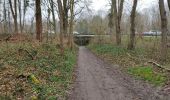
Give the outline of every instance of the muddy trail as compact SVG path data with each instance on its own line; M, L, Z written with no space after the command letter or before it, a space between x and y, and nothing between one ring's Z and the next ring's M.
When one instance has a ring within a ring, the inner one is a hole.
M114 66L105 62L97 57L85 47L80 47L79 50L78 63L78 67L76 71L76 79L73 90L72 91L69 97L69 100L170 100L170 96L167 95L160 89L150 85L142 81L138 80L137 80L122 72L120 70L119 66L114 65Z

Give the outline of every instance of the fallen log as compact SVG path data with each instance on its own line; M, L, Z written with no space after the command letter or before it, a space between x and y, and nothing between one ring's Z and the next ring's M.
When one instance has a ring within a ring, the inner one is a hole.
M170 69L167 68L161 65L156 62L152 61L149 61L147 62L156 66L169 72L170 72Z

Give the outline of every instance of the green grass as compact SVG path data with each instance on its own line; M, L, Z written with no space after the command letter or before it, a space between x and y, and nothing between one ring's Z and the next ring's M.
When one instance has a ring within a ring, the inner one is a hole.
M110 44L104 44L100 45L95 44L91 45L90 44L89 48L94 51L100 54L109 54L113 56L127 55L125 54L129 53L133 55L134 53L134 55L138 55L145 54L146 53L145 49L139 48L135 48L137 49L130 51L131 50L127 50L127 48L122 46L118 46Z
M44 100L55 100L58 98L65 98L67 94L67 91L70 87L71 82L72 84L72 79L74 67L76 63L76 50L72 50L66 49L65 52L64 56L62 57L59 52L60 50L53 44L40 44L40 45L29 43L22 44L18 44L10 43L7 48L6 44L2 44L0 48L0 71L2 74L0 73L0 83L1 81L0 88L6 82L9 84L5 84L10 87L6 89L5 88L0 90L0 99L4 97L8 98L15 99L20 96L21 96L25 97L22 99L31 99L31 96L35 96L39 98L37 99ZM25 77L26 77L30 75L34 75L40 82L40 84L36 84L28 79L22 78L20 79L16 77L20 76L21 75ZM31 55L36 56L34 60L31 59L27 53L17 51L21 48L22 48L28 51Z
M96 51L97 53L102 54L110 54L114 56L117 56L125 54L127 51L125 48L117 46L114 46L110 44L106 44L102 45L91 45L88 47Z
M133 75L137 78L142 79L151 83L155 85L161 86L159 85L165 85L163 84L167 81L166 80L165 74L160 73L156 72L154 72L153 68L149 67L133 67L135 68L130 68L128 69L128 73L132 74Z

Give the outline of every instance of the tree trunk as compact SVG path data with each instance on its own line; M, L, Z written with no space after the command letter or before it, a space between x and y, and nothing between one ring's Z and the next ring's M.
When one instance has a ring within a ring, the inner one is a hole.
M69 44L69 46L72 50L73 44L73 27L74 13L74 0L70 0L70 15L71 13L70 20L70 24L69 33L70 31L69 36L69 42L68 40Z
M11 29L12 31L11 26L11 15L10 17L11 13L10 15L10 9L9 8L11 7L8 7L8 32L9 34Z
M57 0L58 5L59 15L60 23L59 21L60 25L60 47L61 55L64 55L64 51L63 42L63 36L64 30L63 25L64 27L63 19L64 21L64 15L63 8L61 0Z
M114 4L113 6L113 0L111 6L111 11L109 15L108 14L109 21L108 25L109 29L109 34L111 35L114 35L114 24L113 20L114 10L113 12L114 6L113 8ZM110 40L112 40L112 36L110 38Z
M40 41L41 43L42 41L42 20L41 7L41 0L36 0L35 4L36 2L36 39Z
M28 5L28 4L27 0L24 0L24 5L23 16L22 21L23 19L22 24L22 32L24 30L25 24L25 18L26 12Z
M136 12L137 4L138 0L134 0L133 6L132 9L130 19L131 17L131 29L130 27L131 32L130 37L130 41L128 45L128 49L131 50L135 49L135 33L136 31L135 26L135 22Z
M50 21L50 17L51 13L50 9L48 9L48 13L47 22L47 34L46 32L47 36L46 38L47 38L46 42L48 43L49 39L49 34L52 34L48 32L51 32L50 28L51 26Z
M114 11L115 24L116 28L116 41L117 45L120 45L121 43L121 25L120 27L121 23L121 20L123 9L124 0L118 1L118 9L117 6L117 0L112 0L112 4Z
M116 32L116 41L117 45L120 45L121 41L119 34L118 26L118 22L117 15L118 17L117 10L117 0L112 0L112 4L114 9L114 17L115 21L113 22L115 22Z
M17 0L14 0L14 11L13 8L12 2L13 1L9 0L9 3L12 14L14 21L15 29L15 33L18 34L18 28L17 15Z
M113 27L114 29L113 25L114 27L113 20L113 11L110 11L112 12L108 15L109 19L108 28L109 26L109 33L110 35L113 34Z
M168 28L167 27L168 23L166 22L168 22L165 8L164 1L165 0L159 0L159 5L161 20L161 28L162 32L161 45L161 61L165 61L167 57L167 38Z
M20 24L19 22L20 26L20 31L22 34L23 29L22 31L22 16L21 9L22 11L21 4L22 6L21 1L22 0L18 0L18 6L19 16L19 20Z
M18 33L18 28L17 15L17 0L14 0L14 5L15 15L14 19L15 29L15 33Z
M57 33L56 24L55 16L54 9L54 2L55 1L51 0L50 4L52 13L53 23L54 30L55 34Z
M5 0L4 1L3 8L3 12L4 16L3 14L4 18L4 33L7 33L7 15L6 4Z
M68 0L63 0L63 13L64 11L63 19L64 17L63 22L63 27L64 31L63 29L65 37L68 35Z

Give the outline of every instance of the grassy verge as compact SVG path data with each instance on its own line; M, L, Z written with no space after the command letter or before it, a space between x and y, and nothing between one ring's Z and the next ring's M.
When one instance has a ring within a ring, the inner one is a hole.
M136 78L141 79L142 79L151 83L158 86L164 85L166 81L167 81L166 76L165 74L159 72L155 72L153 68L149 66L143 66L145 67L141 66L143 67L138 67L130 68L128 69L128 73L135 76Z
M57 45L49 44L35 44L29 43L18 45L20 44L11 44L13 43L7 45L5 44L1 44L0 51L0 99L3 100L9 99L14 100L19 98L23 100L28 99L37 100L35 99L42 100L55 100L58 98L65 98L67 94L67 91L70 87L70 85L72 81L72 77L73 71L76 61L76 50L72 51L68 49L65 52L64 56L60 56L59 49L55 46Z
M89 46L90 49L99 56L115 64L119 64L121 67L122 65L121 69L125 70L125 71L134 76L137 78L139 78L149 82L155 85L156 85L160 86L165 84L167 82L167 78L164 72L159 72L161 71L154 68L157 68L153 66L148 63L145 63L150 59L149 57L149 53L151 53L147 50L139 48L137 48L133 51L130 51L125 48L126 47L121 46L117 46L109 44L100 45L94 44ZM143 66L144 67L139 67L139 66Z

